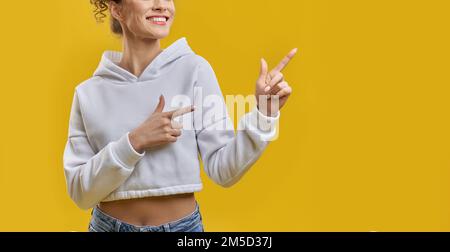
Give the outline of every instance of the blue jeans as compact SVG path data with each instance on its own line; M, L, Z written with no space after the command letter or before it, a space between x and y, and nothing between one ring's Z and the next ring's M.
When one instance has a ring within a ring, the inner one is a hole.
M123 222L115 218L110 216L103 212L97 207L93 208L92 215L89 225L88 231L91 232L204 232L202 221L202 216L201 216L198 204L197 204L194 212L178 220L170 222L157 226L138 226Z

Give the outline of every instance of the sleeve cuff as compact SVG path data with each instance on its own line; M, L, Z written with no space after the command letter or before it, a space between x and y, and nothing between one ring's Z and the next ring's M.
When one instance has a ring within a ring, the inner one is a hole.
M245 123L247 127L252 133L257 134L262 141L273 141L277 135L277 129L278 123L280 116L280 110L275 117L267 116L263 115L256 107L247 115Z
M145 152L141 154L136 151L132 146L129 140L129 132L128 132L122 136L118 141L114 143L112 151L116 158L124 165L128 168L133 168L136 164L145 154Z
M280 116L280 112L278 109L277 114L275 117L269 116L264 115L256 106L254 110L256 110L258 114L258 115L261 119L262 120L265 122L270 122L268 123L277 122L275 121L279 120Z

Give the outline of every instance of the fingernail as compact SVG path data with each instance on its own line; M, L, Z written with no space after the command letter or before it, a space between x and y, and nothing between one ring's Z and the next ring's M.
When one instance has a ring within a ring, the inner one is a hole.
M268 92L270 90L270 86L267 86L264 90L264 92Z

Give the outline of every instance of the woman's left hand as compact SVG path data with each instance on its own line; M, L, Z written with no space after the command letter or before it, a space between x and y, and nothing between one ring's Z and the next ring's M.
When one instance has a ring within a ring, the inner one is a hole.
M292 89L284 79L284 75L280 72L287 66L290 61L295 55L297 53L297 49L293 49L274 69L268 72L268 67L267 62L263 59L261 59L261 72L256 84L256 89L255 94L258 106L259 111L267 116L276 116L278 112L284 105L292 92ZM259 103L260 103L260 99L267 99L267 105L261 107ZM279 105L277 107L277 100Z

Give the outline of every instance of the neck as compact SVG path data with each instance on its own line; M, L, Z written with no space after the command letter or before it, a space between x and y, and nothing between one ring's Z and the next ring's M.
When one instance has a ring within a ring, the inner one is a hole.
M139 77L145 69L161 51L160 43L159 39L144 39L134 36L126 34L123 38L123 53L122 58L118 66L120 66L136 76Z

